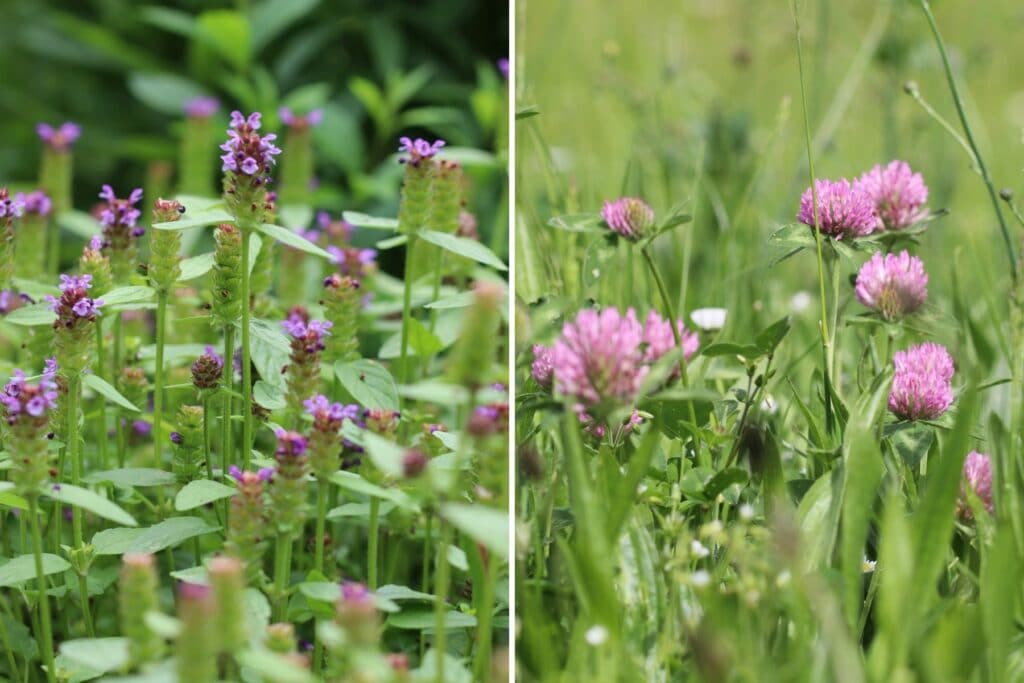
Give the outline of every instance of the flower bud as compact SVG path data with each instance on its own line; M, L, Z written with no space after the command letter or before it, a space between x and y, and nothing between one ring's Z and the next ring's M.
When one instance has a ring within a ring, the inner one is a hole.
M291 623L285 622L268 624L264 643L270 651L280 654L289 654L295 652L297 647L297 641L294 627Z
M233 465L230 469L230 475L238 487L238 494L231 498L229 521L225 549L227 555L241 560L245 566L247 582L254 583L261 572L262 557L266 547L265 536L270 532L267 528L268 521L264 499L265 483L272 479L273 471L268 468L255 472L243 472Z
M474 302L466 311L461 332L453 350L451 358L450 373L454 381L474 390L483 385L496 357L497 351L497 332L501 317L500 307L503 296L502 288L497 283L481 282L474 287Z
M241 316L241 282L242 276L241 263L242 241L241 233L234 225L226 223L220 225L214 232L215 244L213 274L212 311L216 324L222 327L234 324Z
M245 581L243 563L235 557L221 556L210 560L208 571L217 606L216 623L216 632L219 639L219 652L233 655L243 649L247 641L245 605L244 599Z
M159 291L168 292L181 275L181 231L153 229L150 238L150 259L148 273L152 286ZM185 207L175 200L158 199L154 204L153 215L153 223L177 222L185 211Z
M635 242L640 240L647 236L655 224L655 217L653 209L641 199L630 197L627 197L605 202L601 213L605 224L612 230L628 240Z
M373 596L365 585L353 582L343 582L342 587L342 594L336 603L335 620L343 628L349 637L350 642L357 647L371 647L377 644L379 637L379 617Z
M146 622L146 613L160 609L157 594L159 581L155 566L154 556L147 553L126 553L122 559L122 566L119 578L119 607L121 632L129 641L130 660L134 666L157 660L161 657L164 649L163 639L149 628Z
M218 680L216 655L218 639L215 602L211 590L206 586L196 584L182 583L179 588L178 615L182 627L176 641L177 657L177 668L179 680L195 683L213 683Z
M325 353L329 361L349 360L359 356L359 317L362 297L360 281L355 278L338 274L334 274L325 278L322 304L324 308L326 320L332 324L332 334L327 337Z
M363 416L365 427L372 432L384 436L392 436L396 432L400 418L400 412L381 408L372 408L364 411Z
M208 345L203 354L196 359L191 367L191 371L193 384L197 390L202 391L215 389L219 386L224 364L223 358L217 353L213 347Z
M179 408L176 418L176 431L171 433L172 453L173 460L172 467L180 486L202 477L202 469L204 465L204 440L203 431L204 411L203 406L183 405Z

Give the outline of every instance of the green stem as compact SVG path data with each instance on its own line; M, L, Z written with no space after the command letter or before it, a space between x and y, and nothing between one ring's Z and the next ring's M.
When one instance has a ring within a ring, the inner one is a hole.
M448 547L451 543L452 533L451 526L439 515L440 539L436 561L435 584L435 603L434 607L435 635L434 646L436 666L435 683L445 683L444 666L445 662L446 638L447 591L450 580L450 571L447 556Z
M378 555L379 527L379 514L380 500L376 497L371 497L369 504L369 524L367 554L368 558L368 585L371 591L375 591L378 584Z
M108 466L107 427L106 401L101 395L98 399L98 407L96 423L99 458L101 465L105 470ZM95 325L96 333L96 366L95 373L99 378L107 379L105 371L104 342L102 327L102 320L98 320Z
M477 645L475 665L477 680L486 680L491 664L491 658L493 635L492 630L493 620L495 585L497 578L498 560L490 554L487 558L487 566L482 595L479 600L476 612L477 620Z
M30 499L29 516L31 520L32 533L34 546L33 550L37 581L41 629L40 648L43 658L43 664L46 668L48 683L56 683L56 673L54 661L51 618L45 574L43 566L42 554L43 542L38 517L38 497L34 494Z
M252 232L251 228L239 226L243 230L242 253L242 314L241 327L242 356L243 436L241 445L242 455L240 462L243 470L248 468L251 455L252 441L252 388L250 334L250 318L251 314L249 258Z
M411 316L411 296L412 292L413 252L416 236L409 234L406 249L404 272L403 302L402 325L400 339L400 374L404 382L409 380L409 374L407 366L407 355L409 331Z
M111 377L116 378L122 367L124 332L122 313L115 313L114 330L113 366L111 370ZM118 466L123 468L126 464L127 450L127 436L124 423L124 412L119 409L116 421L115 428L117 451Z
M155 366L153 402L154 407L153 418L153 468L160 470L163 465L163 434L164 366L165 335L167 297L167 291L157 291L156 335ZM162 485L157 490L159 501L162 507L164 494Z
M324 478L319 478L317 489L317 511L315 544L314 567L318 572L323 573L324 557L324 541L326 522L326 517L328 498L328 481Z
M211 449L210 424L210 393L206 390L202 390L203 421L203 435L204 457L208 479L213 480Z
M433 539L433 517L428 510L426 515L423 546L421 582L421 586L420 590L425 593L429 591L430 571L430 561ZM425 651L426 640L425 633L421 631L420 636L420 656L422 657Z
M72 485L81 486L82 468L82 455L79 445L79 407L81 395L81 375L76 373L68 377L67 435L68 439L67 447L72 468ZM79 591L83 614L87 631L90 637L94 637L94 631L85 574L75 570L78 575ZM77 505L72 507L73 542L75 550L80 553L84 551L84 543L81 508Z
M945 45L930 7L929 0L919 0L920 5L926 17L934 37L941 56L947 81L964 133L976 160L979 172L986 186L992 204L998 220L1007 255L1010 261L1010 272L1015 284L1018 277L1016 251L1000 206L995 188L985 163L979 150L965 113L961 96L956 83Z
M221 432L222 446L221 459L222 479L227 477L229 468L233 461L233 433L231 417L234 365L233 361L234 325L227 325L224 332L224 362L222 380L222 385L224 392L222 403L221 424Z
M278 533L275 548L275 564L274 583L275 587L274 598L274 622L281 622L285 620L287 615L287 593L291 569L291 546L292 542L291 535L287 533Z

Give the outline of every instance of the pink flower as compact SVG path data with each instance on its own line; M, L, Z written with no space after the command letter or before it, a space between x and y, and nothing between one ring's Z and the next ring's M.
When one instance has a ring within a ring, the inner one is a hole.
M871 200L878 216L878 228L886 230L899 230L904 229L924 219L928 213L924 206L928 198L928 190L920 173L914 173L907 162L895 160L885 166L877 165L859 178L856 184Z
M663 318L655 311L650 310L643 330L643 341L647 346L644 352L644 360L650 363L654 363L668 353L676 348L674 336L669 321ZM696 352L699 347L699 338L697 334L686 330L682 320L676 322L686 360L690 359Z
M867 307L879 311L888 320L898 319L919 309L926 302L928 278L922 261L904 250L899 255L875 253L870 260L863 265L857 275L855 289L858 300Z
M15 198L15 201L21 201L24 208L25 213L43 216L49 215L52 207L51 199L41 190L37 190L26 194L18 193Z
M600 311L582 310L573 322L564 324L562 335L555 343L552 353L556 390L561 394L575 399L587 408L602 412L621 404L632 404L649 367L644 363L643 330L631 308L622 316L614 307Z
M957 513L964 519L969 520L973 518L973 512L968 499L967 488L971 489L990 514L994 511L992 488L992 479L991 462L988 455L973 451L966 456L963 468L963 478L960 489L960 494L957 504Z
M814 182L817 193L818 215L821 232L838 240L868 235L877 227L878 220L871 197L858 185L852 185L846 178L835 181L821 179ZM801 197L800 208L797 218L801 222L813 228L815 224L814 213L814 200L811 188L808 188Z
M412 166L417 166L424 160L431 160L447 143L443 140L436 140L432 143L420 138L413 140L407 137L401 137L399 151L407 155L399 158L399 162L403 164L408 164Z
M895 372L887 406L898 417L905 420L935 419L947 411L953 400L951 381L954 371L953 359L942 345L929 342L917 345L894 355Z
M186 115L191 118L206 119L212 117L219 109L220 103L217 98L208 96L200 96L191 99L185 102L183 108Z
M50 148L56 151L69 151L72 146L81 134L81 128L78 124L71 122L65 122L57 128L45 123L39 123L36 128L37 133L41 140L47 144Z
M602 218L608 227L625 238L634 241L641 239L654 225L655 217L653 209L640 198L625 197L612 201L606 201L602 209Z
M553 348L538 344L532 347L533 355L534 359L531 366L531 375L536 382L541 386L545 388L550 388L554 369L553 364Z

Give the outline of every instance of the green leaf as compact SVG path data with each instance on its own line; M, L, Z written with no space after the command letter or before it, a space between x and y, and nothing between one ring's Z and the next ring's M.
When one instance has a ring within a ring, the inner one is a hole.
M127 666L130 660L129 639L120 637L107 637L105 638L92 638L69 640L61 643L59 649L61 655L75 663L101 673L120 670Z
M366 480L356 473L347 471L339 471L331 476L330 481L341 488L354 493L389 501L406 510L417 511L419 507L406 493L398 489L381 487Z
M469 566L468 559L464 550L458 546L453 544L448 546L447 547L447 560L450 565L461 571L465 572L469 571Z
M378 408L390 410L399 410L399 401L397 387L392 376L381 364L371 360L362 359L348 362L340 361L335 366L335 375L354 400L366 408Z
M56 319L56 315L51 309L49 303L38 303L32 305L24 306L13 311L2 318L6 322L17 325L24 326L31 326L52 325Z
M280 371L288 362L290 351L290 343L278 324L259 319L252 319L250 323L251 339L251 354L252 360L263 380L282 391L285 387L285 377Z
M253 5L250 14L253 52L257 53L272 42L298 20L311 12L319 4L319 0L264 0Z
M197 97L208 95L204 88L193 81L178 75L170 73L137 73L130 74L128 81L128 89L136 98L153 109L169 116L178 117L182 116L184 104L188 101Z
M97 555L119 555L128 552L140 552L155 553L166 548L178 545L184 541L194 537L217 531L219 527L210 525L201 518L193 517L174 517L150 527L137 529L118 528L101 531L94 535L91 543Z
M478 504L446 503L441 506L440 514L457 529L485 547L494 554L504 559L508 559L508 539L509 517L505 511Z
M233 496L237 492L236 488L211 480L202 479L192 481L181 489L175 498L175 510L180 511L185 511L200 507L214 501Z
M392 230L393 231L398 229L398 220L395 218L377 217L358 212L346 211L342 214L344 220L353 226L370 229Z
M423 358L429 357L444 349L444 343L436 335L432 333L416 318L410 318L408 321L408 331L407 329L409 350L416 356Z
M375 595L397 602L411 600L432 602L436 599L434 595L418 591L405 586L390 584L379 587Z
M405 630L421 630L431 632L435 629L435 621L433 611L429 610L410 610L388 616L386 624L390 627ZM477 621L474 616L456 611L450 611L446 613L444 622L445 630L454 630L466 628L475 628Z
M215 257L213 252L208 252L192 257L184 259L180 263L181 274L177 282L186 282L200 277L204 275L212 269L215 262Z
M316 581L307 581L298 586L300 592L308 598L316 601L329 603L333 606L342 596L342 585L336 582ZM393 601L378 594L373 594L373 598L377 608L386 612L397 612L400 608Z
M97 235L101 231L101 227L97 219L90 214L85 212L72 209L62 212L56 219L60 228L88 240Z
M357 437L354 433L358 428L352 429L350 422L345 425L343 432L346 437L360 444L365 448L370 459L374 466L387 476L399 479L403 473L403 461L405 453L405 449L396 443L367 430L360 430Z
M472 291L463 292L426 304L424 308L433 309L439 309L462 308L469 306L475 301L475 296Z
M445 250L494 268L501 271L507 270L506 264L486 246L475 240L445 233L427 230L418 232L418 237Z
M250 26L245 16L235 10L207 10L199 15L197 22L197 37L201 38L203 43L210 47L240 71L246 71L250 61L251 50Z
M163 486L174 484L177 480L173 473L153 468L118 468L120 469L106 470L87 474L84 478L85 483L92 484L109 483L122 488Z
M750 344L741 344L729 342L719 342L708 345L699 352L706 357L740 356L749 361L754 360L764 355L758 346Z
M786 316L759 333L755 340L755 345L765 355L772 354L789 331L791 326L791 320L789 316Z
M285 408L287 404L283 391L279 387L272 385L261 379L256 382L253 388L253 398L256 403L266 409L271 411L278 410Z
M128 286L114 289L102 295L102 299L105 305L126 305L151 302L155 294L155 290L150 287L144 286Z
M262 680L274 683L314 683L318 680L308 669L296 665L292 658L267 650L260 650L250 649L234 655L239 665L256 674L254 680Z
M133 517L114 502L90 490L70 484L44 484L40 489L41 493L56 501L86 510L106 519L125 526L134 527L138 525Z
M295 232L286 228L280 226L269 224L264 224L257 227L258 231L285 245L322 258L330 260L332 257L328 252Z
M0 587L11 587L36 578L35 560L33 554L25 554L16 557L0 566ZM70 569L71 565L63 558L52 554L45 553L42 555L43 573L47 575L63 572Z
M582 213L580 214L570 214L552 217L548 222L547 225L554 228L570 232L607 232L603 225L603 220L600 214L590 213Z
M105 380L97 375L93 374L88 374L83 376L83 384L106 398L112 403L132 412L140 412L139 408L135 406L130 402L114 387Z

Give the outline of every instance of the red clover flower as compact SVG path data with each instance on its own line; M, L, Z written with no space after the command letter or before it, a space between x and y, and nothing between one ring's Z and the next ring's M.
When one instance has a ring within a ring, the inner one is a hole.
M873 232L879 221L871 198L859 185L851 184L846 178L835 181L820 179L815 181L815 187L817 191L818 215L821 232L838 240L865 236ZM801 197L798 220L814 229L815 224L814 209L814 200L812 191L809 187Z
M905 250L897 255L877 252L861 268L857 275L855 289L858 300L867 307L879 311L886 320L894 320L914 312L924 304L927 298L928 277L922 261Z
M645 236L655 224L655 215L653 209L640 198L626 197L612 201L606 201L601 212L602 218L609 228L623 237L631 241L637 241Z
M991 461L988 455L973 451L966 456L963 467L963 474L957 506L957 512L960 517L966 520L972 519L974 515L969 502L967 491L968 487L982 503L990 514L994 512Z
M888 408L898 417L905 420L935 419L945 413L954 400L951 382L954 371L953 359L942 345L928 342L911 347L894 355L895 372L888 401Z
M924 206L928 198L928 190L920 173L915 173L905 161L895 160L885 166L877 165L860 177L856 184L872 201L878 217L878 228L884 230L895 231L907 228L927 217L928 213Z

